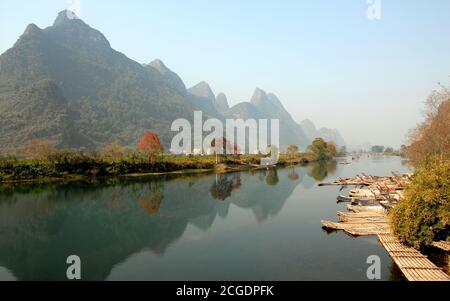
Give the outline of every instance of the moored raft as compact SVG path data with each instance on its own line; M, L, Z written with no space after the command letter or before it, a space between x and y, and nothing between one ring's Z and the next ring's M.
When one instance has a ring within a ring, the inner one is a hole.
M393 172L393 176L373 176L364 174L356 176L352 178L339 178L332 182L328 183L319 183L318 186L371 186L381 191L385 191L389 192L403 189L410 180L411 176L409 174L399 175Z
M406 278L410 281L450 281L450 276L445 273L425 256L418 251L401 243L396 237L390 234L378 234L378 239L385 248L393 260L400 269Z
M371 211L363 211L350 213L338 212L339 222L334 222L326 220L321 221L322 226L328 229L338 230L342 230L354 236L374 235L382 233L390 233L390 228L385 214L384 214L379 211Z
M433 242L432 245L437 248L438 248L447 252L450 252L450 242L446 241L439 241L437 242Z
M379 240L403 274L409 281L450 281L450 276L448 275L433 263L424 255L415 249L405 245L395 236L391 234L391 232L386 213L382 210L380 206L373 206L372 210L369 206L353 205L348 204L347 208L350 212L345 212L337 211L339 222L334 222L326 220L321 221L323 228L335 230L342 230L353 236L372 235L377 235ZM442 241L432 243L433 245L448 251L450 250L450 242Z

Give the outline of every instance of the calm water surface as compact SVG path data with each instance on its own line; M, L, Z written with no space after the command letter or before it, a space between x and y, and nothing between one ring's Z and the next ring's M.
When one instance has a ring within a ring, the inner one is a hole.
M328 233L321 228L320 219L337 220L336 211L345 209L346 204L336 204L335 198L339 193L339 187L317 187L317 182L333 180L337 177L350 177L362 172L378 175L387 175L392 171L405 172L409 170L398 157L371 157L346 165L333 163L281 169L274 171L242 172L223 175L200 175L177 177L170 176L133 179L112 179L89 183L82 182L53 185L38 185L0 186L0 280L64 280L66 276L66 258L73 253L81 258L83 280L366 280L367 259L368 255L378 255L381 259L383 280L401 280L400 273L375 237L354 238L342 232Z

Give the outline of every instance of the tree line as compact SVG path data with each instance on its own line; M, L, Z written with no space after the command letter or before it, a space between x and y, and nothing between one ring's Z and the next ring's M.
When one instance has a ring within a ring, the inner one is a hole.
M408 159L415 169L414 175L411 182L405 190L404 199L392 210L390 215L393 231L401 240L418 248L427 247L434 241L450 241L450 88L442 87L432 93L425 104L425 120L410 132L407 145L403 149Z
M131 174L144 174L156 172L167 172L185 170L210 170L218 168L249 168L259 165L262 157L267 156L262 154L247 155L239 153L239 147L230 147L232 152L228 154L192 155L174 155L166 152L157 134L146 130L134 148L128 148L116 141L104 145L96 150L90 151L82 149L56 149L50 140L42 139L33 139L26 143L17 155L0 157L0 182L31 180L37 179L42 180L57 180L63 178L102 176L113 176ZM321 138L316 138L304 153L295 145L289 146L287 153L280 154L277 165L282 166L319 161L328 161L338 154L336 146L333 142L326 142ZM225 146L230 144L224 139L219 139L219 142L215 141L212 145Z

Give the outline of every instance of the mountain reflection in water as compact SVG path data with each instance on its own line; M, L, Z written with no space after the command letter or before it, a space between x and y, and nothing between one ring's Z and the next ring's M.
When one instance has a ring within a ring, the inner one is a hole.
M255 225L264 224L278 215L297 186L305 192L327 176L338 177L340 170L334 162L326 164L312 164L308 166L222 174L164 176L126 179L122 178L105 179L88 182L77 182L49 185L28 184L0 185L0 267L19 280L65 280L66 257L74 253L81 258L83 280L106 280L113 268L135 254L147 250L158 256L163 256L178 239L182 238L188 228L193 226L201 231L209 231L219 216L223 221L216 227L223 227L223 223L234 223L230 215L240 211L251 213ZM267 233L266 239L278 238ZM241 261L251 256L242 254ZM249 238L245 240L250 244L255 243ZM211 235L219 235L216 228Z
M155 177L127 180L111 179L90 183L81 182L57 185L32 185L2 186L0 192L0 264L11 270L18 279L30 280L41 279L61 279L61 272L66 270L65 258L71 254L76 254L83 259L84 273L88 279L105 279L114 265L134 253L145 248L162 255L172 243L182 236L188 224L192 224L203 230L209 230L217 215L225 219L231 204L243 209L251 210L258 222L262 222L269 217L277 214L290 194L300 181L300 177L289 177L281 182L275 170L264 171L248 173L243 177L241 172L229 174ZM296 173L295 168L291 168L289 173Z

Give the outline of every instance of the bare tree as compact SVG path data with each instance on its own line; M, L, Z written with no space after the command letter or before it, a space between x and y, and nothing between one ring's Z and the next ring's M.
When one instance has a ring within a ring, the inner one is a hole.
M44 159L48 159L55 151L55 147L54 149L53 144L50 140L44 139L32 139L25 144L22 150L22 153L25 158L42 160Z
M442 87L439 91L434 91L426 101L425 120L409 133L409 145L407 148L407 154L414 164L426 158L434 156L438 157L441 160L450 158L450 88Z
M124 154L124 148L119 142L115 141L104 145L100 150L101 155L102 155L113 160L114 161L118 161L123 158Z

